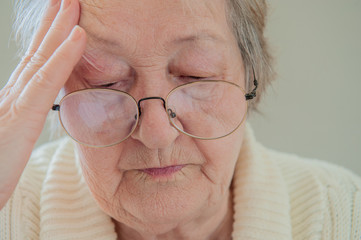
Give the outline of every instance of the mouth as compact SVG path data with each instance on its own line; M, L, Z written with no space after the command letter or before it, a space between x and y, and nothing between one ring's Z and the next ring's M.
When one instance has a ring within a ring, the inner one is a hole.
M186 165L173 165L175 166L171 166L160 168L150 168L139 170L153 177L169 177L171 176L182 169Z

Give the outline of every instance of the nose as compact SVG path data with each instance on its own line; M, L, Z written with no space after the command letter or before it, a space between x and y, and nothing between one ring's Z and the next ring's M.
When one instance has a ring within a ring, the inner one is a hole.
M137 129L134 132L131 137L143 143L147 148L152 149L162 149L166 148L172 144L180 133L170 124L169 119L167 113L165 109L164 99L157 97L151 97L139 100L138 105L140 112L140 117Z

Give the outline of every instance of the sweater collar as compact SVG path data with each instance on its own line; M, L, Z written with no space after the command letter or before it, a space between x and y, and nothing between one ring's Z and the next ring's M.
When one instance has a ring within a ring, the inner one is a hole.
M267 158L267 154L264 148L256 142L251 128L247 124L243 146L236 167L233 182L234 220L232 238L237 239L291 239L291 226L289 201L285 184L279 169L273 161ZM76 158L75 148L71 139L62 142L57 151L52 158L43 187L40 200L41 212L40 239L108 239L117 239L113 221L100 209L91 195L82 175L80 166Z
M245 130L245 137L238 161L236 165L233 182L234 210L233 239L258 239L262 240L269 239L292 239L292 232L290 210L289 198L286 185L279 168L275 162L267 155L267 150L255 140L254 134L248 123Z
M117 236L114 229L114 225L110 217L101 210L93 198L84 180L77 156L75 152L75 147L72 140L66 138L61 144L53 156L48 169L41 194L40 205L41 206L40 213L40 239L44 240L73 239L93 239L116 240Z

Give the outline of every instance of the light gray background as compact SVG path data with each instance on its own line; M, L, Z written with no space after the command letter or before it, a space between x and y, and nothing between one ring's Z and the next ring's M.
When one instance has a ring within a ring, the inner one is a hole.
M321 159L344 166L361 175L361 32L361 0L305 0L301 1L291 0L270 0L269 20L266 35L268 36L276 61L277 79L264 98L260 109L263 114L253 114L250 119L258 140L267 146L282 151L295 153L302 156ZM16 48L10 37L11 29L11 0L0 1L0 22L1 26L0 49L0 87L4 85L15 67L17 60L15 56ZM46 141L47 138L45 134L42 139Z

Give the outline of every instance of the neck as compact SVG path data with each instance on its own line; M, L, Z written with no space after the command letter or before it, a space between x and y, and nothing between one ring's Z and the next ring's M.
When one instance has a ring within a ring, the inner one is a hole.
M209 213L201 214L204 216L197 217L193 220L176 226L163 233L157 234L147 232L143 232L115 221L116 231L118 235L118 240L127 240L131 239L148 240L175 239L205 239L209 240L218 239L231 239L233 220L233 202L230 190L227 195L215 211L210 215Z

